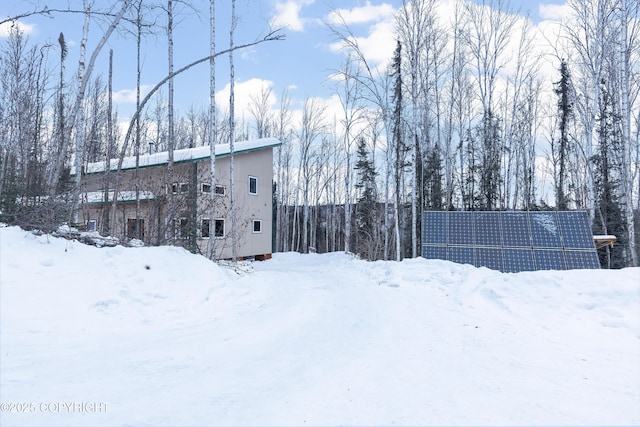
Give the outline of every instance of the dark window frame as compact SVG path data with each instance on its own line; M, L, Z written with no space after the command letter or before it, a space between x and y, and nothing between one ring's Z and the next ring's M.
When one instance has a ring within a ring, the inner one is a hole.
M226 234L226 228L225 219L221 218L216 218L214 224L214 234L215 238L224 238Z
M248 193L251 195L258 195L258 178L254 176L249 176L248 179ZM254 184L252 186L252 182L253 180Z

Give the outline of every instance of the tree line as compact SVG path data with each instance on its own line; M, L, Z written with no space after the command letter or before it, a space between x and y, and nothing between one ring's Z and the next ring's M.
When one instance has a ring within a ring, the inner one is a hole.
M248 117L235 118L233 111L203 111L193 108L175 119L170 90L160 86L129 126L133 143L114 125L119 119L106 99L111 80L100 75L82 80L78 70L75 84L67 78L63 33L55 57L47 47L32 45L16 24L0 50L0 208L3 221L62 221L69 213L74 185L68 177L72 154L84 164L113 157L204 145L273 135L284 143L274 153L274 239L276 251L349 251L368 259L399 259L421 255L421 211L430 210L587 209L595 234L616 234L618 243L601 251L601 263L608 267L637 266L640 214L640 145L638 0L569 0L566 5L569 14L556 33L539 34L531 21L512 9L506 0L456 1L452 14L444 14L437 0L404 0L394 16L396 48L385 67L374 64L340 10L333 11L325 23L344 51L343 60L330 76L341 108L331 116L321 98L307 97L296 110L289 92L276 95L268 88L252 95ZM126 28L138 42L155 28L149 11L166 14L170 8L154 9L148 1L124 1L100 15L117 29ZM542 71L541 36L557 70L551 78ZM72 194L64 203L52 195Z

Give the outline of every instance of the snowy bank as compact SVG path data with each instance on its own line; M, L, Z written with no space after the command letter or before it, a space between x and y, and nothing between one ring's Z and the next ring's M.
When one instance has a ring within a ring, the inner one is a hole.
M552 271L509 274L441 261L365 262L341 253L323 255L275 254L272 260L230 269L176 247L125 248L121 246L101 248L8 227L0 229L0 426L87 426L340 425L604 425L640 425L640 269Z

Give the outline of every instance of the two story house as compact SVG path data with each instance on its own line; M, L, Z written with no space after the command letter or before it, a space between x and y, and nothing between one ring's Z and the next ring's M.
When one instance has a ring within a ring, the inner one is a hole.
M170 173L168 166L168 152L160 152L124 159L119 174L117 159L89 164L85 167L81 181L81 201L77 222L86 225L87 230L104 230L106 225L111 235L127 240L138 239L149 245L170 244L183 246L194 252L209 255L213 244L216 259L228 259L232 258L231 235L235 231L238 258L270 259L272 251L273 149L282 143L273 137L234 143L234 168L235 230L231 229L230 182L230 144L215 145L215 183L211 178L210 146L175 150L173 168Z

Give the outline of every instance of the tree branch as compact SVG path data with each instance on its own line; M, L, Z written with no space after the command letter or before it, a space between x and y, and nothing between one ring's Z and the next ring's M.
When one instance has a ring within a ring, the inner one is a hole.
M133 125L139 118L141 112L146 104L155 93L167 82L171 79L193 67L204 62L208 61L213 58L222 55L230 53L230 52L261 44L265 42L282 40L285 38L284 34L279 33L279 29L272 31L263 38L252 42L236 46L232 48L226 49L216 53L197 60L184 66L168 75L155 85L143 99L130 121L123 146L123 152L125 152L127 148ZM122 163L123 156L120 156L120 160L118 164L118 171L120 171Z
M79 14L83 14L86 12L83 10L67 9L52 9L45 6L41 9L27 12L0 20L0 26L8 22L14 22L24 18L37 15L41 15L51 17L50 15L54 14L63 13ZM117 13L102 12L96 12L92 11L91 14L93 15L111 18L117 17ZM122 20L130 23L134 23L136 22L126 17L122 17Z

